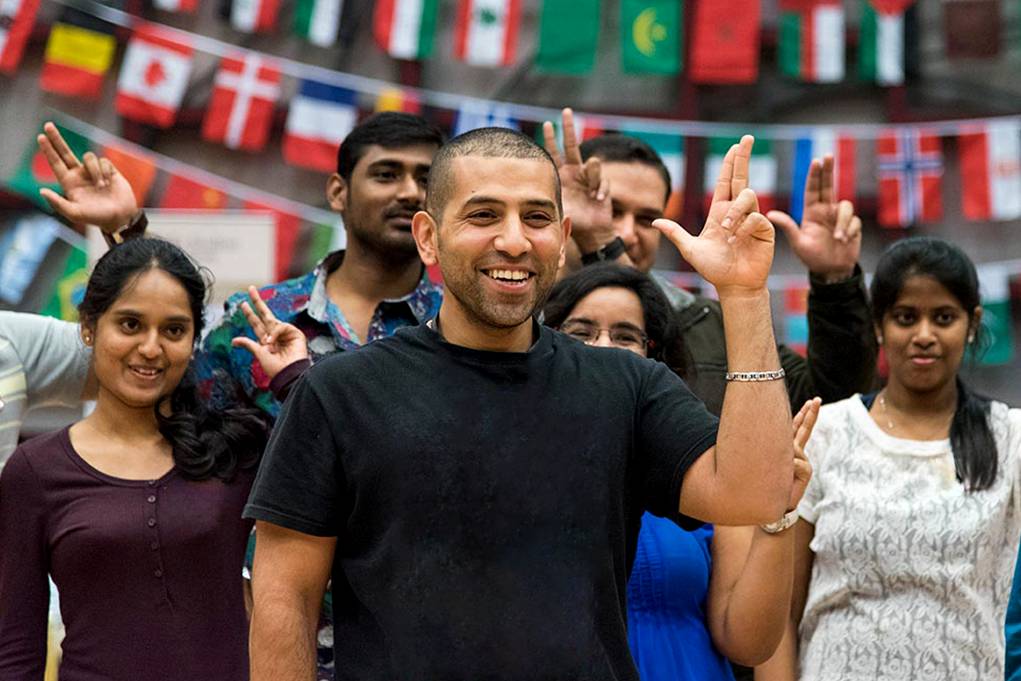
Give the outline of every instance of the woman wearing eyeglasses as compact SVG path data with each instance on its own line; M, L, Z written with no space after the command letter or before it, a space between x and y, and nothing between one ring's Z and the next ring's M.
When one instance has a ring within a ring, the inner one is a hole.
M674 522L645 513L627 591L628 632L631 651L643 681L730 680L734 678L727 659L751 666L768 659L779 642L789 608L792 581L793 535L784 522L764 527L703 527L689 533ZM670 305L656 283L647 274L614 264L592 265L562 280L554 288L544 308L544 323L589 345L620 348L667 364L683 375L682 368L689 365L676 341ZM787 508L795 508L812 474L802 451L818 411L818 401L810 401L795 418L795 484Z

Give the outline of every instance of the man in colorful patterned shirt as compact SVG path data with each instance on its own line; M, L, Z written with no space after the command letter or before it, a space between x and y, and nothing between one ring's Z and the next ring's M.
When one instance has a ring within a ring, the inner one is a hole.
M433 155L444 142L440 131L420 117L399 113L383 113L368 118L346 137L338 155L338 169L327 181L327 198L331 207L342 216L347 234L347 249L329 254L313 271L301 277L260 289L260 295L278 319L295 325L307 336L313 361L337 351L355 349L378 338L391 335L400 327L421 323L437 313L443 291L429 281L419 258L410 229L412 215L424 206L427 177ZM269 389L270 380L252 354L232 340L240 336L254 337L240 306L249 296L240 292L228 300L223 321L209 332L195 360L201 392L218 405L250 401L275 418L281 408Z

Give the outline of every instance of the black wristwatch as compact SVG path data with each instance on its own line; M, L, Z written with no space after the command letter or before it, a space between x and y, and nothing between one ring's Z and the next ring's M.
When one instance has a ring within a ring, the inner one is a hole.
M143 209L139 211L132 218L126 227L112 234L103 231L104 238L110 248L123 242L130 239L140 237L144 234L148 226L148 221Z
M617 259L626 252L626 246L620 237L615 237L613 240L594 252L583 254L581 256L581 261L583 265L588 265L600 262L609 261L613 261Z

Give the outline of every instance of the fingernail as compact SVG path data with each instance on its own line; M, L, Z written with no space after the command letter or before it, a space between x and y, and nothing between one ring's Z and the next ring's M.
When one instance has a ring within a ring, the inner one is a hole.
M723 228L727 228L728 229L732 226L733 222L731 218L729 217L725 217L721 224Z

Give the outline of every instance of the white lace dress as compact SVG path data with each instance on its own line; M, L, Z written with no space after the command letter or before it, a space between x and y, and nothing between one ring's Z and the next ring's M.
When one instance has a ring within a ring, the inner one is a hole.
M949 440L926 442L894 438L882 431L870 416L858 395L823 408L807 451L814 468L814 476L799 506L800 515L815 526L813 568L800 633L801 681L937 680L942 681L998 680L1003 678L1005 614L1021 530L1021 411L994 402L990 420L998 449L1000 473L991 489L968 494L957 480Z

